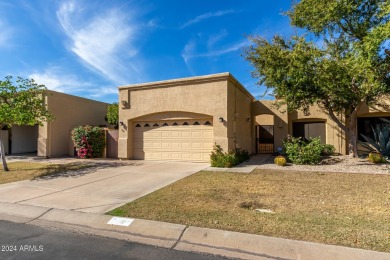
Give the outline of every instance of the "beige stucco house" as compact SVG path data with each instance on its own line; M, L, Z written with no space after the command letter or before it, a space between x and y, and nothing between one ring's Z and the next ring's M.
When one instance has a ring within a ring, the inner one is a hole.
M107 103L100 102L53 91L47 91L47 95L45 101L48 109L55 119L42 125L28 126L23 126L13 125L11 129L0 131L5 144L5 149L10 154L35 153L39 156L50 157L54 157L66 155L74 156L74 150L73 143L71 139L71 131L74 127L82 125L102 125L106 124L105 117L107 110Z
M345 135L335 123L319 107L312 107L308 116L299 111L291 113L282 112L274 106L274 101L266 100L256 100L229 72L211 75L155 82L119 87L119 118L120 122L118 152L119 158L135 159L160 160L209 161L209 156L214 144L220 145L225 151L237 148L245 149L252 153L272 153L279 150L282 146L282 141L287 135L307 137L320 137L323 143L333 144L339 153L346 154L346 144ZM390 113L375 111L363 108L358 116L369 118L373 116L390 116Z

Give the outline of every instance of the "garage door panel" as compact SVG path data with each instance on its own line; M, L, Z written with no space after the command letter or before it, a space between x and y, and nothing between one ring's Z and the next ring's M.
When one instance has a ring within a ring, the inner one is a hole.
M170 132L166 131L162 131L161 133L161 137L164 138L169 138L170 136Z
M197 143L195 142L191 144L191 148L194 149L202 149L202 143Z
M181 137L180 136L180 132L176 130L177 131L172 130L174 131L170 132L170 137L175 138Z
M184 121L145 122L135 122L133 126L139 125L142 127L134 127L133 137L134 139L134 158L138 159L155 160L172 160L195 161L209 161L211 151L213 144L213 126L206 124L204 126L205 120L195 120L191 121L187 120L188 125L184 125ZM173 126L173 122L176 122L178 125ZM148 124L151 127L143 127ZM194 125L194 121L199 123ZM212 122L212 119L206 120Z
M181 144L181 148L187 150L191 148L191 143L187 142L182 142Z
M203 155L200 153L192 153L191 155L191 159L196 160L203 160Z
M170 149L171 147L171 143L167 142L162 142L161 144L161 148L166 149Z
M190 134L192 134L191 137L194 138L202 138L203 137L202 132L203 131L194 131Z
M191 132L189 131L184 131L181 133L181 137L184 138L190 138L191 136Z
M159 131L155 131L157 132L152 132L151 136L154 138L161 138L161 132Z
M152 144L152 148L157 149L161 148L161 142L153 142Z
M171 148L175 150L181 149L181 143L173 142L171 144Z
M180 160L181 158L180 153L176 152L172 152L174 153L167 153L168 156L169 154L169 159L176 160Z

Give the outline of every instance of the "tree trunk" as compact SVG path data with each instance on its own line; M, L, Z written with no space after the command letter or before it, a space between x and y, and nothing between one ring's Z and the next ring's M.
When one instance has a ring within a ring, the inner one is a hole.
M2 160L3 170L5 171L9 171L6 160L5 155L5 153L3 141L1 137L0 138L0 155Z
M358 156L357 145L357 117L358 109L356 109L349 115L348 126L348 131L347 135L348 139L348 150L350 155L354 157L354 158Z

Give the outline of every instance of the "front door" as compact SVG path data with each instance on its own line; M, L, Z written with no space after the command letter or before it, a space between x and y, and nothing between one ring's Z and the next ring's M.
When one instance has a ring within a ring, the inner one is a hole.
M274 151L274 126L272 125L257 125L256 128L256 150L258 154L272 154Z

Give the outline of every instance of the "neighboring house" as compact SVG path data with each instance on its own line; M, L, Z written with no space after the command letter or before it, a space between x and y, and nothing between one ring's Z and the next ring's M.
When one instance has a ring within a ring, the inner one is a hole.
M48 110L55 118L53 121L45 123L41 126L37 125L33 126L22 126L14 125L8 130L2 130L1 133L4 138L5 144L5 149L10 154L35 153L39 156L52 157L67 155L74 155L73 143L71 139L71 131L74 127L82 125L106 125L105 117L107 109L107 103L100 102L79 97L52 91L47 91L46 102Z
M119 130L118 157L130 159L163 160L209 161L209 156L214 144L220 145L225 151L237 148L245 149L252 153L273 153L282 147L282 140L288 136L320 137L322 142L334 145L338 153L346 154L346 141L345 134L322 110L315 106L310 109L310 115L305 115L300 110L292 113L282 112L274 106L275 101L265 100L256 100L229 72L211 75L155 82L119 87L119 116L120 126ZM373 117L390 117L390 113L377 110L371 110L366 107L359 110L359 126L367 125L366 121L372 122Z

